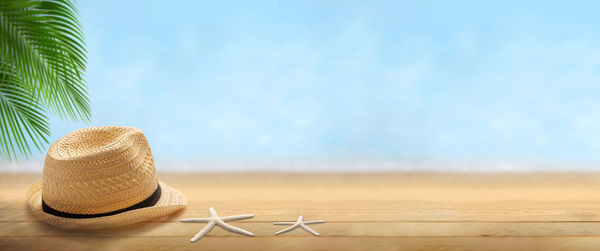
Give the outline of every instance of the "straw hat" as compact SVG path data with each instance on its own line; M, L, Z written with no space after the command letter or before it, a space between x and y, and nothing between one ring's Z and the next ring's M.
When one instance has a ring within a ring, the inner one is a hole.
M119 227L166 215L183 208L187 205L187 199L182 193L158 180L150 147L142 131L133 127L109 126L85 128L69 133L51 145L46 156L42 179L29 187L27 191L28 202L34 214L47 223L63 229L98 229Z

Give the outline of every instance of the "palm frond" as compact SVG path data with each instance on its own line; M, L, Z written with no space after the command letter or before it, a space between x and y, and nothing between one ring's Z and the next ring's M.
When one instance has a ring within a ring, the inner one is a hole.
M17 158L16 154L17 150L26 155L32 153L30 144L33 144L38 151L42 151L42 144L47 143L50 132L48 120L45 114L43 114L43 106L35 97L33 92L22 87L14 76L16 75L13 67L6 63L0 61L0 132L2 136L0 140L4 143L0 145L0 156L7 159Z
M45 113L46 109L66 119L89 121L91 113L84 76L86 64L86 56L85 44L76 8L71 2L64 0L46 0L42 1L24 0L2 0L0 4L0 78L0 109L1 127L0 148L4 157L15 157L16 151L27 154L31 152L30 143L40 150L41 144L48 141L49 127Z

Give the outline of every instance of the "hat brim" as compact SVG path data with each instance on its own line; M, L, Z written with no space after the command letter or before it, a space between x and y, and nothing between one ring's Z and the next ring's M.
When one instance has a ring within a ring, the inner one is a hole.
M49 224L62 229L86 229L90 230L97 229L104 229L121 227L141 222L153 218L164 216L170 214L183 208L187 205L187 199L184 194L178 190L167 185L160 181L159 182L161 189L161 196L159 200L154 206L142 208L124 212L114 215L92 218L86 218L80 219L60 217L46 213L42 210L42 202L41 179L30 186L27 190L28 203L33 213L43 221Z

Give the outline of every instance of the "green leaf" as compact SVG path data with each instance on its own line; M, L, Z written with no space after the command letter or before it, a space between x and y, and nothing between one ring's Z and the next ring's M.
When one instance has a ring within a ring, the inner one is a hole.
M34 146L39 152L47 142L50 134L47 112L51 112L65 119L89 121L91 112L84 75L86 64L86 52L84 38L78 18L78 12L72 2L64 0L33 1L29 0L1 0L0 5L0 121L0 158L15 159L18 153L30 155Z

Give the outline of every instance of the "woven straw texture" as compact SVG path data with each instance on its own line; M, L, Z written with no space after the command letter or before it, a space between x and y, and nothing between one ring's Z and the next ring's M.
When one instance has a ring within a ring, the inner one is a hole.
M42 180L31 185L27 192L28 201L34 213L44 221L59 228L82 229L97 229L123 226L142 221L146 219L165 215L185 207L187 200L181 192L158 181L150 147L142 131L136 128L116 126L85 128L69 133L51 145L45 160ZM159 183L161 187L162 194L157 204L151 207L133 210L115 215L95 218L79 219L64 218L47 214L42 211L42 196L45 203L59 211L76 214L97 214L115 211L137 204L152 195Z

